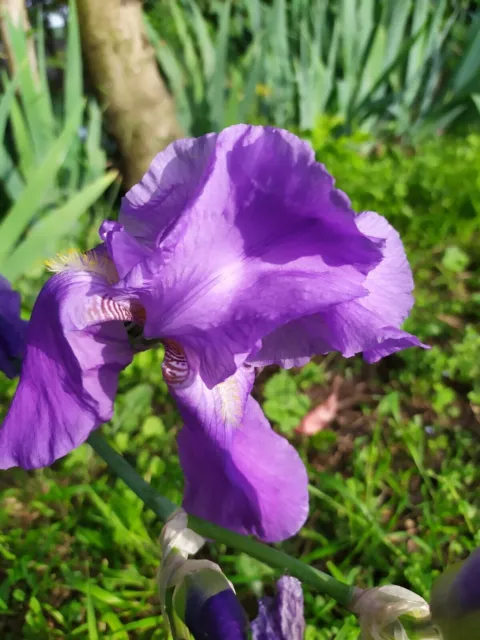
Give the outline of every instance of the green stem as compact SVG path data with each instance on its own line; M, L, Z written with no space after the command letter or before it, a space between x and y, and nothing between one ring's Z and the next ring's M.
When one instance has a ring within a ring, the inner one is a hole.
M286 574L294 576L304 583L314 588L322 594L330 596L343 606L348 607L354 594L354 587L341 582L330 576L296 559L281 551L247 537L223 528L200 518L190 515L188 521L191 528L203 536L225 544L254 558ZM88 441L93 448L104 460L108 465L151 510L164 522L178 507L167 499L158 494L136 471L122 456L115 451L97 431L91 434Z

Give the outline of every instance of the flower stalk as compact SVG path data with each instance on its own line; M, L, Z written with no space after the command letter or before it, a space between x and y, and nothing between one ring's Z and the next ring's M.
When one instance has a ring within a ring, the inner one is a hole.
M284 552L254 540L248 537L223 528L200 518L190 515L188 521L189 527L204 537L223 543L260 561L284 574L293 576L316 590L323 595L328 595L341 605L348 608L355 593L355 588L290 556ZM125 482L130 489L164 522L179 507L156 492L121 455L113 449L97 430L90 435L88 442L99 456L104 460L112 471Z

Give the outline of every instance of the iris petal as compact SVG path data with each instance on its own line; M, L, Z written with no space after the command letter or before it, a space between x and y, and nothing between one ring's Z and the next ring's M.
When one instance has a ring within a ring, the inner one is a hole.
M263 339L262 348L247 359L252 365L259 366L276 363L286 367L303 365L313 355L339 350L346 358L362 351L367 362L374 362L396 351L415 346L426 347L414 336L398 328L408 314L413 304L413 279L403 246L398 234L384 218L373 212L364 212L356 218L358 229L369 237L384 240L383 259L365 278L364 285L368 291L367 296L333 305L320 313L298 319L278 329Z
M239 532L253 534L266 541L280 541L295 534L302 526L308 514L308 482L306 470L296 451L287 441L272 430L259 405L249 394L253 381L253 371L244 367L233 377L210 391L197 375L188 388L170 388L184 420L184 426L178 437L179 454L185 477L184 509L188 512Z
M91 314L93 308L98 313L106 298L110 314L117 312L111 298L112 292L106 281L97 274L80 271L65 271L52 277L39 294L28 326L26 352L19 384L11 406L0 431L0 469L18 466L29 469L45 466L74 449L86 440L91 431L111 418L119 373L133 358L128 342L128 337L121 321L98 324L99 320L114 319L109 317L96 317L93 325Z
M27 323L20 319L20 295L15 291L13 291L9 283L4 277L0 275L0 371L3 371L8 377L12 378L18 374L18 368L19 360L23 354L26 328Z
M239 125L214 135L174 144L156 158L144 180L126 196L120 218L125 230L155 249L153 254L137 264L127 275L125 286L136 290L147 312L145 336L149 338L169 337L197 354L200 375L209 388L230 377L266 335L291 321L367 295L369 291L362 285L365 275L380 262L383 240L369 238L358 229L348 198L334 187L334 180L316 159L310 146L291 134L277 129ZM124 272L124 265L116 264L120 274Z

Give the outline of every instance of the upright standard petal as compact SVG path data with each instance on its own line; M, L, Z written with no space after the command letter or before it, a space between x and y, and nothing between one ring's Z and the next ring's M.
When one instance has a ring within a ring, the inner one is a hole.
M316 160L309 145L289 133L278 129L239 125L202 138L175 143L156 158L144 180L126 195L120 218L124 232L132 233L137 241L146 242L146 236L153 238L156 246L154 253L129 271L125 285L138 290L146 311L145 337L152 338L162 336L176 340L197 354L199 374L210 389L232 375L265 335L293 320L366 295L368 291L362 284L366 274L380 262L383 240L369 238L357 228L353 211L346 196L334 188L334 180ZM119 272L125 272L119 256L114 258Z
M37 298L28 328L26 350L20 381L14 399L0 431L0 468L4 469L15 466L31 469L48 465L84 442L92 430L111 418L119 372L131 362L132 354L122 320L131 318L130 303L113 301L107 281L96 273L84 271L67 270L52 277L46 284Z
M303 365L313 355L339 350L346 358L362 351L367 362L374 362L394 352L413 346L425 347L416 337L401 330L400 326L407 316L413 304L413 279L400 237L393 227L381 216L373 212L364 212L356 218L357 228L368 237L384 241L383 257L380 263L366 275L363 285L369 291L367 296L333 305L320 313L300 318L273 332L263 340L261 349L253 354L247 361L256 366L277 363L286 367Z
M235 376L209 390L197 374L182 384L170 385L170 391L175 398L185 423L178 437L179 455L185 478L184 508L188 512L238 532L252 534L266 541L279 541L294 535L301 528L308 514L308 480L305 468L297 452L287 441L272 430L259 405L249 394L253 381L253 370L243 366Z
M0 371L3 371L10 379L19 373L20 363L20 359L23 355L26 329L27 323L20 318L20 295L11 288L10 284L4 277L0 275Z

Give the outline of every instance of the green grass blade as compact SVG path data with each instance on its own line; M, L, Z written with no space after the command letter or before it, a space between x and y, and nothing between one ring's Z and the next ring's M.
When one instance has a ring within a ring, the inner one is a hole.
M480 95L478 94L473 94L471 97L480 115Z
M230 20L231 0L227 0L222 7L220 17L220 21L215 50L215 71L211 80L210 90L208 96L210 107L212 124L215 130L219 130L223 127L225 111L226 89L226 80L228 47L230 24Z
M339 15L337 19L340 20L341 28L342 40L342 65L345 77L351 77L355 72L355 43L357 40L357 27L355 18L356 10L356 4L355 0L342 0L341 3Z
M95 100L91 100L88 104L88 111L87 134L85 144L87 171L87 176L86 181L89 182L101 176L105 170L106 162L106 154L102 146L102 113L99 106Z
M381 22L377 28L370 46L367 51L365 62L362 66L363 71L360 75L361 79L358 94L356 90L355 98L360 100L371 91L373 86L382 73L384 67L387 39L387 33L384 26Z
M82 114L77 108L83 97L83 72L78 18L75 0L69 0L68 24L66 62L64 73L64 122L70 119L72 113L77 113L77 131L82 124ZM80 179L81 164L80 141L77 137L68 153L64 163L64 171L67 177L67 187L69 191L76 188Z
M35 156L35 151L28 127L18 101L15 97L11 103L10 116L11 128L17 159L17 163L24 178L28 176L30 171L36 165Z
M471 92L478 92L480 84L480 15L475 18L470 27L468 47L455 73L450 86L455 96L462 95Z
M2 74L2 81L4 89L4 93L0 98L0 139L2 142L0 145L0 179L4 189L9 198L13 202L19 197L24 187L23 180L3 142L7 124L11 111L12 104L15 98L15 94L18 84L18 75L11 82L6 74Z
M255 35L257 35L261 29L262 25L262 5L260 0L245 0L245 4L246 6L249 19L249 25L251 32Z
M405 30L411 9L411 0L402 0L393 3L392 11L388 20L387 39L385 57L385 66L388 66L395 58L397 56L405 35Z
M201 103L204 99L204 83L202 79L202 71L200 62L186 17L186 12L182 9L180 4L175 0L170 0L169 5L173 19L182 47L182 55L185 66L190 75L189 80L191 84L195 103Z
M432 55L438 49L441 44L442 36L442 26L445 22L445 18L446 0L438 0L433 16L430 22L430 27L426 35L425 52L425 57ZM454 12L450 18L455 16L457 12ZM449 21L447 19L447 27Z
M158 62L167 79L169 85L175 99L180 122L182 126L187 132L191 132L193 121L193 115L194 107L185 88L187 81L186 74L177 57L167 43L161 40L158 34L145 15L144 23L146 28L147 36L155 51Z
M1 75L4 92L0 99L0 139L3 141L9 116L11 109L12 102L13 102L18 85L18 76L11 81L8 78L5 73Z
M246 77L244 88L244 96L238 108L237 122L246 122L254 109L256 98L256 88L260 80L262 69L262 52L260 38L252 43L250 52L246 56L249 63L249 71Z
M416 0L414 6L411 31L414 34L419 33L421 34L416 41L411 47L407 60L405 83L406 88L404 100L410 105L415 97L420 80L422 67L425 62L425 56L424 51L426 43L429 11L430 4L428 0Z
M18 70L18 88L27 123L34 146L36 156L39 161L43 158L45 150L50 143L52 134L48 110L45 109L45 101L42 95L40 83L34 75L29 60L26 34L22 28L14 26L8 19L6 25L13 53Z
M384 69L371 88L369 92L355 108L355 114L358 118L360 114L365 115L365 113L369 114L369 105L372 101L377 89L384 83L395 68L402 65L408 57L412 47L416 40L423 36L425 32L425 26L404 41L394 60ZM381 108L385 110L385 105Z
M86 595L87 601L87 618L88 636L88 640L99 640L97 624L95 610L95 608L91 591L91 586L90 579L88 579L87 585L87 591Z
M272 95L273 115L275 123L280 126L285 126L294 118L294 71L292 66L289 42L289 36L287 16L287 6L285 0L275 0L271 9L271 21L267 23L269 32L268 39L270 46L269 67L267 71L267 82L272 88Z
M107 611L102 614L102 620L108 627L112 633L112 634L108 636L117 640L129 640L128 633L125 631L124 626L121 620L117 615L117 614L110 610Z
M5 147L1 145L0 150L0 178L3 187L11 202L15 202L20 196L24 188L24 183L22 178ZM3 243L3 238L0 242Z
M208 24L194 0L190 0L190 3L192 11L192 28L194 31L196 38L197 45L199 49L202 60L204 77L207 79L211 77L215 68L215 48L209 33Z
M68 29L66 53L66 60L64 84L64 115L65 121L68 120L73 112L78 113L78 105L83 96L83 73L78 18L75 0L69 0L68 19Z
M437 134L441 133L451 125L465 110L467 108L466 105L457 105L449 110L438 117L432 122L424 126L425 132L424 130L425 135L434 134L439 135Z
M118 172L110 171L74 195L64 204L45 215L30 231L26 238L3 263L2 272L12 282L20 276L37 261L45 259L56 251L59 239L69 231L78 220L98 199L116 178Z
M37 18L36 39L37 57L40 85L40 98L43 103L41 108L44 113L45 122L49 133L49 142L56 135L56 122L53 110L52 100L48 81L45 45L45 34L43 22L43 11L39 9Z
M375 18L374 14L375 8L375 4L374 0L361 0L357 8L356 16L358 16L357 33L357 45L356 49L357 71L358 69L358 59L366 56L367 51L374 28L375 24Z
M79 115L84 109L84 103L77 106L78 112L73 112L60 135L51 146L42 163L30 175L27 183L19 198L15 202L4 220L0 223L0 236L2 243L0 250L0 266L7 255L12 250L31 220L39 209L45 195L55 181L57 174L76 135Z

